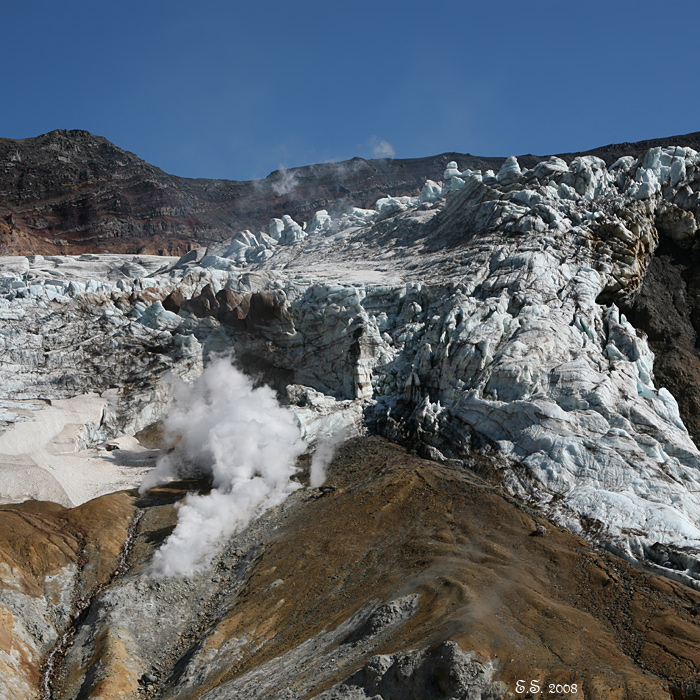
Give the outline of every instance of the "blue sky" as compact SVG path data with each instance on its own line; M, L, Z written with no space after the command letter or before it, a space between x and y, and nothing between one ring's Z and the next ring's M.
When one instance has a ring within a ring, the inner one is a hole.
M441 2L387 1L305 2L180 0L25 2L2 1L2 101L0 137L23 138L59 128L82 128L103 136L169 172L182 176L245 179L264 177L272 170L323 161L394 154L398 159L452 151L489 155L575 151L612 143L700 131L700 2L616 1Z

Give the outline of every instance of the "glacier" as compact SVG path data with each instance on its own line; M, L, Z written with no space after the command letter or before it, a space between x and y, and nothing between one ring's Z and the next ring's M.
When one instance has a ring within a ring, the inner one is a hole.
M350 208L337 215L322 209L305 222L273 218L267 231L240 231L232 240L193 250L179 259L129 255L31 256L0 259L0 381L7 403L1 412L0 468L15 491L0 494L5 503L16 498L17 455L33 469L51 471L30 445L2 446L60 402L88 396L102 403L74 431L69 452L88 457L101 477L89 490L62 488L70 501L141 482L143 470L124 476L118 453L96 454L108 441L125 440L164 417L172 400L172 375L191 381L219 354L232 351L241 367L263 378L282 396L307 442L312 445L331 424L355 434L369 430L414 447L424 456L471 465L474 453L488 456L495 477L509 493L544 511L552 520L630 559L644 561L667 575L697 586L700 579L700 453L684 426L674 397L654 382L654 359L643 333L630 324L618 306L638 290L659 240L658 222L675 241L694 241L700 216L700 155L689 148L652 148L637 159L627 156L608 167L601 159L583 155L569 163L555 156L526 171L511 156L498 173L464 170L452 161L440 182L429 181L415 197L381 197L373 209ZM55 482L38 483L31 497L56 497Z

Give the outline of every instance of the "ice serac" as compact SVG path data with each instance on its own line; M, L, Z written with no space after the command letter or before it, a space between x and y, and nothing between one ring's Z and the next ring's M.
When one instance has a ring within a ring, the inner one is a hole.
M689 149L653 149L639 161L624 158L608 169L600 158L580 156L569 164L554 157L523 173L515 160L508 160L498 175L459 171L455 162L446 169L447 193L438 203L379 200L377 214L362 225L348 216L330 226L323 237L277 251L266 266L268 278L257 283L285 299L287 326L271 324L263 331L271 345L264 346L252 335L225 330L238 355L263 357L267 366L292 370L292 380L340 399L369 400L366 412L372 426L393 439L422 443L427 453L461 459L473 448L492 449L502 458L500 476L511 491L537 502L570 527L600 537L629 556L651 559L680 578L697 576L697 566L684 548L698 548L698 452L682 424L673 396L653 383L653 358L643 337L629 324L614 302L632 297L642 281L658 241L657 226L671 215L692 238L697 227L698 155ZM306 268L321 271L332 283L302 277ZM640 197L639 184L654 179L659 188Z
M529 170L510 157L498 172L461 169L457 161L449 163L442 183L428 181L419 196L381 197L374 209L349 208L341 215L320 211L303 225L288 216L273 220L266 232L240 231L232 240L121 280L114 270L145 265L138 259L97 256L99 261L19 258L3 274L5 316L38 347L30 353L17 355L3 371L13 398L36 399L48 385L55 393L67 348L42 347L41 319L50 317L83 329L75 336L82 356L108 354L121 362L93 362L74 387L61 388L61 398L78 390L117 391L121 417L136 405L141 427L167 403L167 385L155 380L169 370L190 377L213 355L232 351L242 368L257 374L284 396L309 442L318 438L331 416L338 426L364 427L415 447L428 457L469 462L475 451L489 455L493 473L510 492L544 509L553 519L630 557L654 563L666 574L691 583L700 579L700 453L686 430L672 394L654 382L654 359L644 335L630 324L618 307L635 297L662 235L691 246L697 233L700 207L700 156L691 148L659 147L610 165L596 156L544 159ZM133 432L137 426L120 418L119 429ZM148 410L159 395L158 410Z

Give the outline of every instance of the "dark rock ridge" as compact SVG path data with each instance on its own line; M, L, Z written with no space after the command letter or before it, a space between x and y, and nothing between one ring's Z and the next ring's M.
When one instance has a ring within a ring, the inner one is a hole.
M79 254L89 252L181 254L198 245L230 239L236 232L252 226L266 229L270 219L287 214L298 220L307 220L319 209L337 210L349 206L369 207L382 195L398 196L418 193L426 179L441 180L447 163L456 159L464 169L499 170L505 158L449 153L424 158L367 160L356 158L338 163L320 164L274 172L261 181L237 181L181 178L166 173L102 138L81 130L57 130L37 137L19 140L0 139L0 254ZM633 143L613 144L581 154L562 154L568 163L577 155L596 155L609 165L622 155L637 155L654 146L674 144L700 150L700 131L689 135ZM520 166L529 168L546 158L529 154L519 157Z
M667 238L662 236L660 245L651 261L640 290L633 300L623 306L623 310L632 324L647 333L649 345L655 356L654 367L655 381L670 390L678 402L683 420L696 445L700 445L700 395L697 388L700 384L700 276L700 247L696 244L691 248L680 247Z

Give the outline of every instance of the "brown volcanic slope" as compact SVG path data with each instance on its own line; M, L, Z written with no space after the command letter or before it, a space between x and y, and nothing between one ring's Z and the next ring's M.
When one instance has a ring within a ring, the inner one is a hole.
M110 697L195 700L214 688L234 683L221 698L250 697L234 688L237 680L259 668L266 682L262 698L309 697L352 676L371 656L434 646L448 639L500 664L499 678L513 688L518 678L579 685L577 695L544 694L540 697L575 697L587 700L669 700L693 700L700 690L700 593L656 576L590 547L585 541L548 523L545 536L532 536L541 520L504 498L499 489L462 469L423 460L378 437L353 439L342 446L331 466L330 479L338 490L319 499L300 491L293 505L281 514L271 513L249 564L227 564L203 579L183 608L183 619L193 611L202 618L197 630L158 640L164 651L151 660L158 681L145 693L136 682L144 667L133 651L140 642L119 629L112 634L122 642L105 646L100 614L90 614L83 625L93 626L94 653L73 653L52 691L55 699ZM126 579L143 576L145 562L172 525L175 513L171 499L162 500L157 489L148 499L137 499L132 492L107 496L68 512L50 503L0 509L0 561L23 571L29 595L43 595L36 585L55 572L80 549L72 534L45 536L59 520L82 527L83 549L93 547L93 557L109 558L93 546L113 537L109 522L119 520L121 534L136 505L144 511ZM387 601L415 593L420 595L415 615L387 633L360 645L364 627L340 639L329 653L331 665L319 665L312 641L339 627L370 600ZM208 661L202 668L195 687L177 687L185 663L195 651ZM0 617L0 648L13 645L12 620ZM31 684L39 677L36 657L22 669ZM179 583L162 581L159 591L178 590ZM231 658L223 652L233 644L236 652ZM242 565L244 580L235 582ZM78 525L89 517L92 526Z
M242 228L266 228L270 218L288 213L301 221L309 218L317 209L340 207L350 204L363 207L370 206L382 195L417 194L426 179L440 180L447 162L457 160L461 168L498 169L505 158L449 153L424 158L366 160L358 158L343 162L307 166L273 173L261 181L237 181L182 178L170 175L99 137L82 130L58 130L37 137L20 140L0 139L0 254L119 252L179 254L195 246L229 238ZM622 155L637 155L656 145L682 145L700 150L700 131L693 134L641 142L610 145L580 154L561 154L567 161L578 155L598 155L609 164ZM530 168L544 157L528 155L518 157L522 165Z
M17 593L36 600L45 599L50 607L55 607L54 617L58 626L63 627L70 610L59 612L60 596L52 577L58 575L66 567L79 566L74 589L74 601L85 598L98 586L106 583L117 566L120 552L135 511L131 497L124 492L111 494L70 510L54 503L29 501L18 505L0 506L0 567L5 568L3 579L0 585L0 601L4 592ZM0 697L8 688L29 686L38 689L43 658L16 633L17 627L26 621L16 619L12 612L0 602Z

